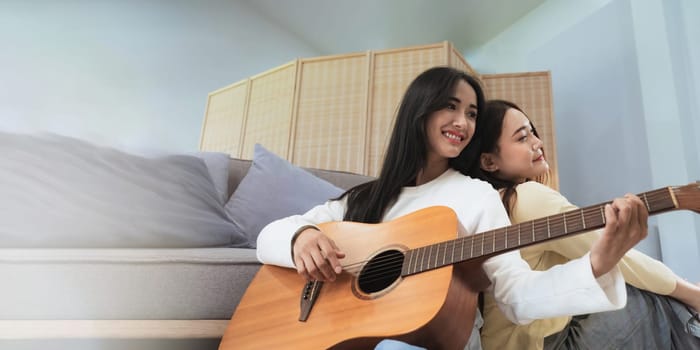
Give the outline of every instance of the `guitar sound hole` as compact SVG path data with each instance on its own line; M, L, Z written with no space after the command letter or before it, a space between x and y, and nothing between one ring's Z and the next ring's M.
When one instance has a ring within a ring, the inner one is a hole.
M377 255L370 260L361 271L358 280L358 286L361 291L368 294L380 291L388 287L401 276L401 270L403 263L404 257L403 253L397 250L388 250Z

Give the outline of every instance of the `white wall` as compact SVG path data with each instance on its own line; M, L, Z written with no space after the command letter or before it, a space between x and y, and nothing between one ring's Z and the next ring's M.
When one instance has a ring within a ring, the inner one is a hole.
M309 45L259 16L238 1L211 0L199 1L175 0L131 1L35 1L7 0L0 3L0 101L0 129L16 131L52 131L122 148L177 151L195 151L198 146L207 93L224 86L298 58L319 55Z
M697 2L682 0L661 1L603 0L576 1L549 0L479 49L465 54L468 61L482 73L547 70L552 71L555 118L561 190L574 203L581 205L595 204L628 192L637 193L669 185L680 185L700 178L698 162L697 119L698 54L697 33L699 12ZM651 236L637 248L661 259L681 276L700 281L699 227L697 215L686 213L664 214L651 220Z
M691 106L696 102L689 98L695 86L692 76L693 68L700 68L696 63L688 61L689 57L688 47L696 44L686 39L685 19L680 1L648 0L644 2L631 1L631 14L633 19L641 89L643 95L644 119L648 136L648 147L650 155L652 182L658 187L670 184L681 184L698 179L697 149L695 143L693 116L697 111ZM697 268L700 257L700 239L696 216L685 213L671 213L658 218L661 234L661 249L664 260L669 266L677 270L686 270L694 275L695 280L700 273ZM694 265L686 265L692 261Z
M700 44L697 39L700 38L700 22L697 18L700 13L700 2L693 0L681 0L684 17L685 32L686 34L685 39L687 44L689 56L688 60L692 69L690 81L694 83L688 96L689 100L689 107L695 113L687 115L693 123L693 128L688 128L695 142L694 146L691 144L686 147L694 151L695 157L694 162L695 166L690 168L690 180L700 181L700 149L700 115ZM700 216L695 216L695 228L700 231ZM698 242L698 249L700 252L700 242ZM687 152L692 154L693 152Z

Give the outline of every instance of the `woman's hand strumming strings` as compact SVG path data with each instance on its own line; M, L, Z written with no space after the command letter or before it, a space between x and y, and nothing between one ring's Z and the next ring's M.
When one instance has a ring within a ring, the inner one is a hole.
M293 247L293 257L297 270L300 275L308 280L327 281L335 281L336 275L342 273L342 267L339 260L345 257L345 253L340 250L334 242L320 231L313 228L308 228L300 233L295 240Z

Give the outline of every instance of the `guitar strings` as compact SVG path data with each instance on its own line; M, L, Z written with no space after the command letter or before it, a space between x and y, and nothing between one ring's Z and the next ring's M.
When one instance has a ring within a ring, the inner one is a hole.
M504 233L505 229L490 231L476 235L466 236L456 240L440 243L434 245L414 249L407 253L419 254L428 249L427 257L423 257L419 267L425 268L425 261L428 261L427 268L429 269L431 265L430 261L435 260L433 267L444 266L446 261L448 263L453 263L453 258L447 259L445 255L448 250L453 253L457 245L461 245L463 249L466 243L471 247L475 241L482 239L480 251L481 252L475 255L471 251L467 258L478 257L493 252L493 250L484 249L483 246L488 242L495 242L494 245L499 242L500 233ZM403 260L404 256L398 257L383 257L374 260L377 265L392 265L385 268L373 268L372 273L382 273L395 267L395 264ZM360 272L361 266L367 262L363 261L345 266L352 272ZM533 229L536 231L540 231L547 226L546 224L535 225ZM596 216L597 212L589 213L584 212L584 216L589 216L589 221L593 221L591 216ZM436 263L439 258L442 250L443 264ZM535 232L536 239L544 235L540 232ZM556 223L550 220L549 227ZM435 247L435 255L432 254L433 247ZM349 269L352 267L358 267L358 269ZM501 244L498 244L500 249Z
M502 228L497 229L423 247L412 249L398 256L390 256L377 258L372 262L375 264L371 271L362 276L364 281L375 281L384 277L389 271L396 271L396 265L401 263L403 267L407 254L412 254L414 258L419 259L418 255L422 253L421 262L415 261L415 266L420 268L413 272L419 272L424 270L431 269L431 260L435 261L433 268L441 267L455 262L452 257L448 259L446 256L448 249L454 257L454 251L458 244L462 246L461 253L463 258L465 244L469 245L472 250L467 258L461 261L486 255L516 244L507 244L518 237L508 237L508 233L519 227L519 235L522 240L524 226L530 233L534 231L535 241L547 238L553 238L563 235L559 234L551 235L551 228L565 227L565 222L581 219L581 227L569 232L566 228L563 234L576 233L591 230L604 226L605 222L603 206L608 203L582 208L574 212L567 212ZM666 188L646 193L646 203L650 212L673 208L673 203L669 203L670 197ZM367 262L372 260L365 260L341 266L349 273L359 273ZM474 242L481 239L481 245L479 254L472 254ZM443 263L437 263L442 250ZM486 244L492 245L491 250L484 248ZM432 252L433 246L436 251L434 256ZM426 249L431 251L425 256ZM549 236L545 234L545 230L549 232ZM561 231L555 229L555 233Z
M381 277L389 271L395 271L396 266L404 261L405 255L398 256L393 256L381 257L374 260L375 266L371 271L363 276L370 276L379 275ZM349 273L357 273L361 271L367 261L363 261L343 266ZM473 236L467 236L465 237L461 237L456 240L439 243L438 245L445 245L442 249L446 251L449 246L455 246L458 244L463 244L461 241L471 240ZM428 248L431 246L414 249L408 252L410 254L411 252L416 253L422 249ZM432 259L432 255L428 255L428 259ZM440 250L442 248L437 246L436 250Z
M377 258L374 262L381 267L375 267L369 272L363 275L363 280L368 282L383 279L389 271L396 271L397 264L401 264L403 267L404 255L399 256ZM442 242L437 245L436 251L442 250L445 251L453 251L457 245L464 246L465 243L479 237L476 235L466 236L450 241ZM348 266L356 265L355 266L359 267L348 272L355 273L360 272L363 266L357 266L366 263L364 262L353 263ZM430 245L425 247L417 248L406 253L416 255L423 250L429 249ZM427 260L435 260L439 256L428 253ZM449 265L450 263L439 264L443 266ZM432 266L437 269L437 263ZM447 261L443 253L444 260ZM422 261L421 266L425 265ZM431 266L429 262L427 266ZM449 261L451 262L452 258Z
M416 266L420 266L421 270L426 269L435 268L446 265L445 262L452 263L454 258L447 259L445 255L449 250L454 256L454 250L459 244L463 248L465 244L473 243L481 237L483 246L485 242L493 240L495 232L488 232L490 233L464 237L464 239L439 244L435 250L435 254L431 253L433 249L429 246L416 249L407 253L415 255L415 259L420 259L421 263L415 262ZM396 272L397 264L403 263L405 256L397 257L384 257L375 259L373 269L365 274L363 278L367 281L371 281L383 278L387 272ZM354 268L350 268L351 264L345 267L350 273L358 273L361 271L363 262L352 264ZM477 257L492 251L481 248L481 252L475 255ZM443 263L437 263L441 255L440 250L442 250ZM422 252L423 256L419 258L417 255L421 254ZM473 257L471 253L467 257L469 258ZM430 250L427 254L424 250Z

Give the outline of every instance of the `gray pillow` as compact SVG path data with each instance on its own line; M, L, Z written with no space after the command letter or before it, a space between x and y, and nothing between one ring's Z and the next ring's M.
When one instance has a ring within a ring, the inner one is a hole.
M178 248L243 246L246 238L236 234L235 227L226 213L203 160L193 155L175 155L147 158L57 135L21 135L0 132L0 247L56 248Z
M255 248L258 234L264 226L273 221L284 217L304 213L315 206L323 203L329 199L339 196L343 190L326 181L319 178L268 151L260 145L256 143L252 166L235 191L226 205L226 209L235 224L238 234L246 237L250 248Z
M203 160L208 170L216 190L219 195L220 201L224 205L228 200L228 183L230 171L230 164L231 160L229 154L218 152L197 152L195 155Z

